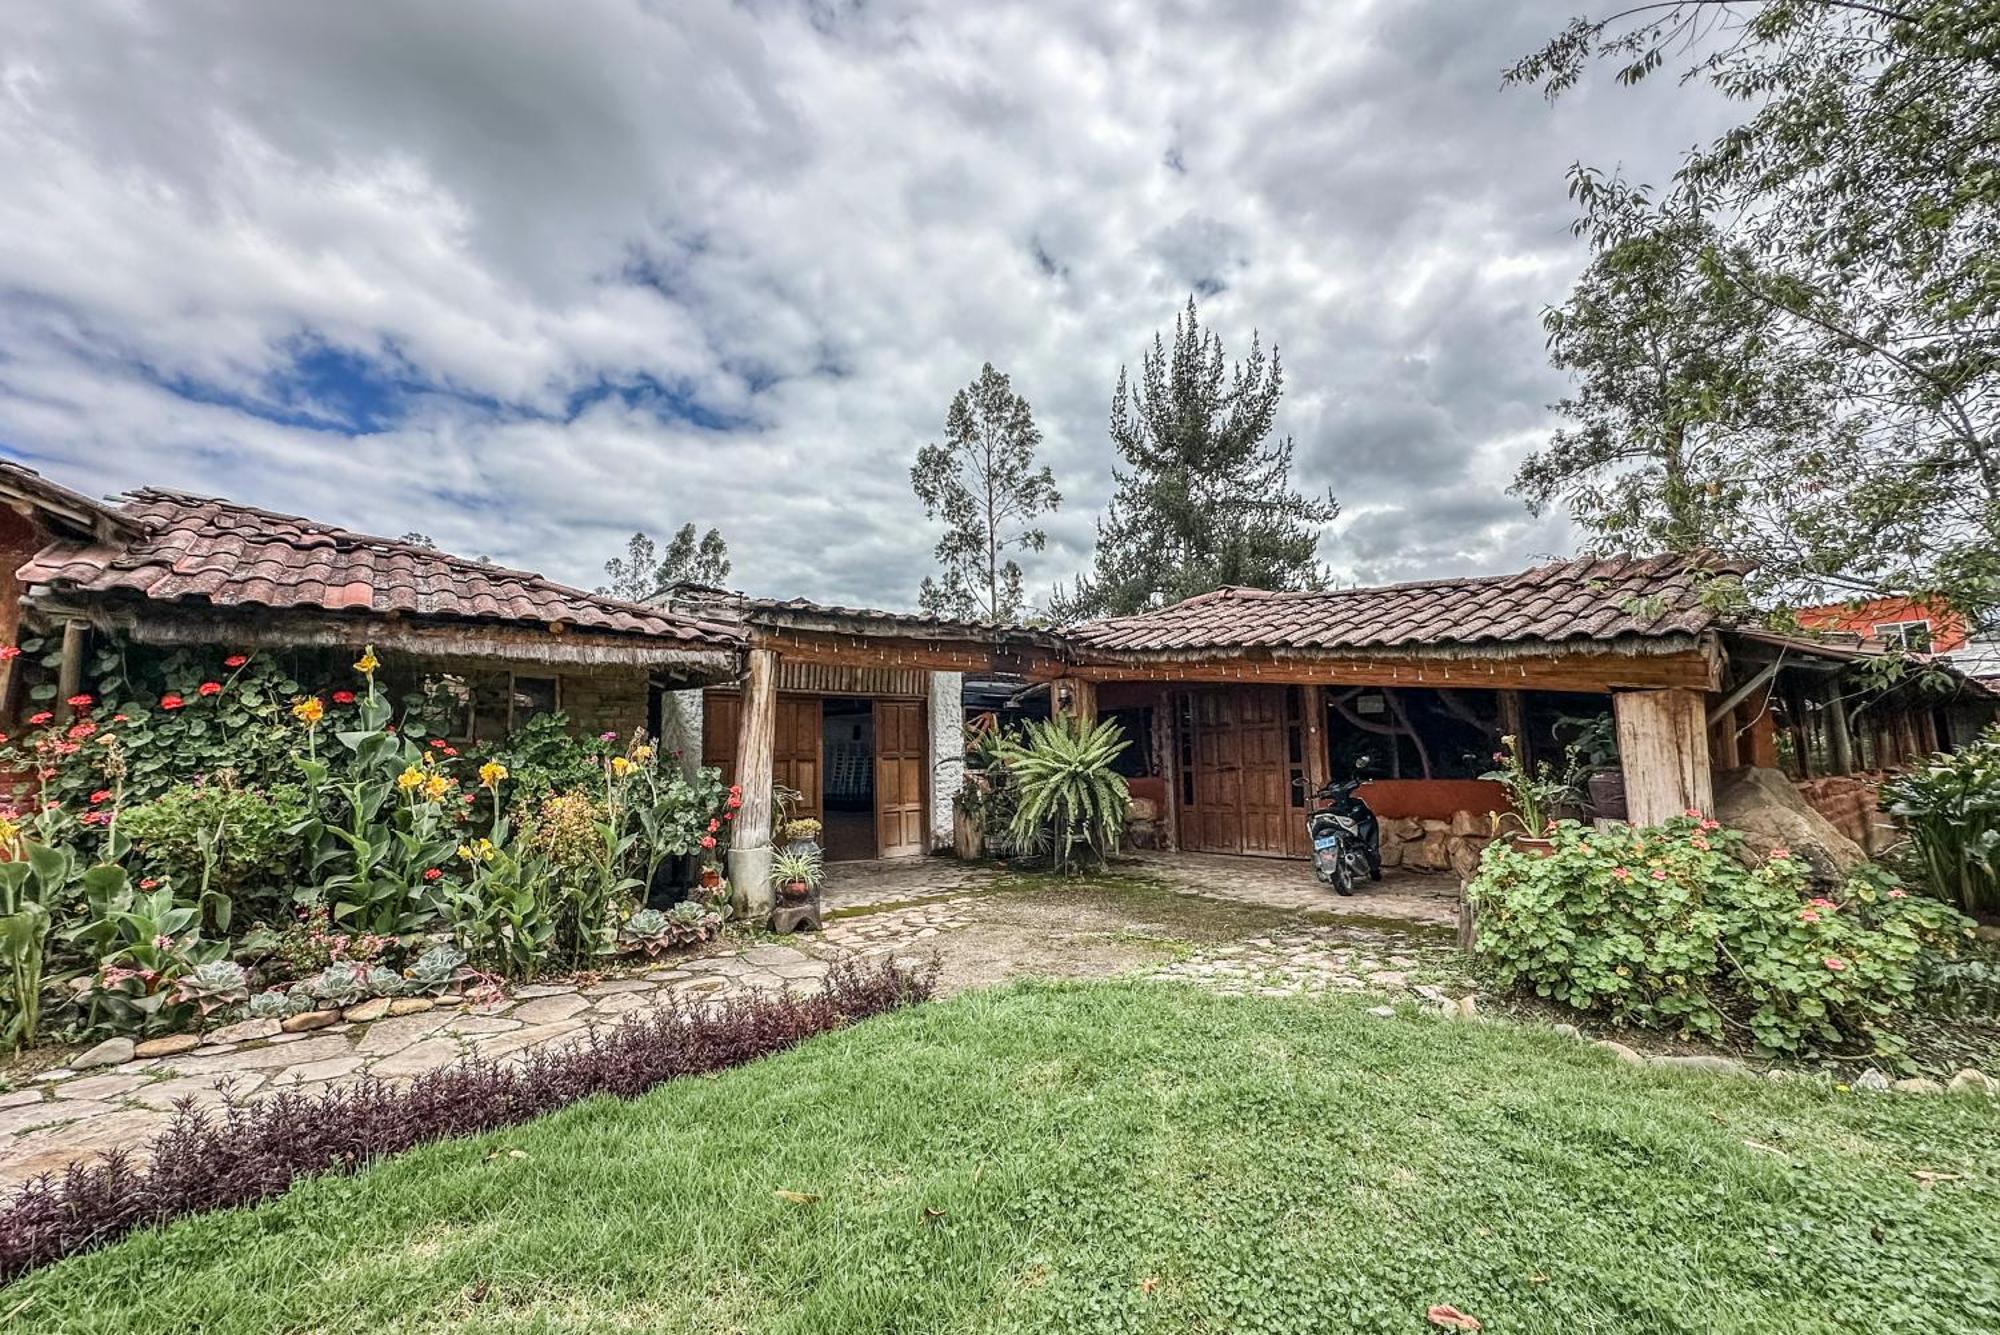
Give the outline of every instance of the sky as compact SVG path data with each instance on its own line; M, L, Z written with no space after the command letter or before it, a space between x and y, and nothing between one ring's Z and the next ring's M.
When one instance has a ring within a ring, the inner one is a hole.
M1582 264L1564 177L1578 159L1653 182L1724 123L1715 105L1662 79L1630 91L1597 80L1557 103L1500 83L1503 68L1553 34L1584 0L1374 0L960 4L885 0L440 0L398 5L0 1L0 452L92 494L167 485L391 535L420 530L443 546L591 587L631 532L716 524L729 540L734 583L755 593L908 608L937 540L908 484L916 449L940 436L950 398L990 360L1032 404L1064 502L1027 569L1033 590L1087 568L1115 457L1105 426L1114 381L1193 295L1233 356L1257 333L1280 350L1288 382L1278 428L1295 440L1297 485L1341 500L1320 554L1343 584L1502 571L1575 548L1561 516L1533 517L1505 490L1518 459L1548 437L1563 381L1547 367L1540 318Z

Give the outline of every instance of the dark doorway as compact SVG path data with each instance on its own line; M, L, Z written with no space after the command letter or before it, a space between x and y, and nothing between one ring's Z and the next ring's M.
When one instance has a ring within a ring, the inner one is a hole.
M823 846L828 861L849 861L877 857L878 848L876 836L875 727L873 703L867 699L827 698L822 702L821 729L823 768Z

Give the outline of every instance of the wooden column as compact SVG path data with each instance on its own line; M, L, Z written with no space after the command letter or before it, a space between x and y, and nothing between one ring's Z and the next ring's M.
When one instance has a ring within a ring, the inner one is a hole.
M1097 718L1096 682L1077 678L1061 678L1053 683L1051 689L1051 715L1068 714L1086 725L1094 724Z
M742 804L737 814L728 861L733 903L744 920L760 926L774 907L774 890L770 884L773 765L776 717L778 655L770 649L752 648L747 655L748 673L744 683L736 756L736 780L742 787Z
M1851 775L1854 770L1854 751L1846 706L1839 679L1836 675L1829 683L1825 705L1828 730L1830 764L1835 775Z
M56 700L59 717L67 721L77 712L65 702L81 692L89 625L86 621L72 620L65 624L64 629Z
M1514 736L1523 765L1531 765L1530 742L1526 732L1525 705L1521 691L1516 690L1497 690L1500 728L1502 736Z
M1614 691L1613 704L1630 821L1636 825L1654 825L1692 809L1707 813L1714 806L1704 693L1683 689Z
M1302 688L1304 771L1308 804L1312 795L1329 781L1330 771L1325 722L1326 707L1321 686L1309 685Z

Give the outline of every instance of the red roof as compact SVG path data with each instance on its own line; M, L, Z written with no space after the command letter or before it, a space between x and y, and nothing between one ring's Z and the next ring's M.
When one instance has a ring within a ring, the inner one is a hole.
M221 500L160 489L135 491L118 512L138 525L142 535L128 542L56 541L19 569L20 580L74 593L136 595L150 601L199 603L222 607L386 613L464 620L551 623L700 644L735 645L742 635L728 626L604 597L550 581L539 575L460 558L438 550Z
M1717 574L1741 575L1741 568L1684 556L1613 556L1551 563L1512 575L1407 583L1381 587L1283 593L1229 586L1154 611L1086 623L1071 630L1070 639L1083 650L1138 653L1274 649L1301 650L1383 650L1483 644L1507 644L1691 636L1716 625L1717 615L1702 599L1703 586Z

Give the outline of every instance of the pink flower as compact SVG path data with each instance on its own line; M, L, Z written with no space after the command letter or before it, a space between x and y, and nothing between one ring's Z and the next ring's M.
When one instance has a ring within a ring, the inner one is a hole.
M27 722L32 725L40 725L48 723L54 717L50 711L40 711L28 717Z
M1696 808L1690 807L1685 810L1684 815L1688 818L1698 820L1702 819L1702 813Z
M1886 891L1886 897L1890 899L1902 899L1907 897L1907 892L1899 888Z
M100 804L111 799L114 795L112 791L107 789L100 789L90 794L89 799L90 803L94 805Z
M77 723L67 730L66 735L72 739L86 738L95 734L98 730L97 725L89 720L85 720Z
M10 646L0 647L0 661L9 661L18 656L23 651L17 646L8 645Z
M1631 877L1631 873L1628 868L1621 866L1613 868L1611 874L1614 878L1622 882L1629 881Z
M247 655L241 654L236 654L224 659L223 664L226 668L235 669L244 666L249 660Z
M220 693L223 688L220 683L213 681L205 681L198 686L198 694L203 697L212 696Z
M94 702L94 697L86 693L79 693L67 698L66 704L73 709L81 710L89 708Z
M1832 971L1838 972L1844 970L1847 966L1847 962L1842 958L1835 956L1829 956L1823 961L1826 968Z
M613 742L617 740L618 736L617 732L613 731L607 731L600 734L598 740L601 742Z
M343 705L352 704L356 699L355 693L347 690L337 690L332 693L331 698L334 703Z
M142 889L152 889L157 887L159 883L157 878L147 877L140 880L139 884Z
M173 939L167 935L162 934L156 936L153 941L154 948L161 950L167 950L172 948L174 944Z
M426 870L423 874L423 879L434 882L443 876L443 871L439 868L434 867Z
M1720 828L1720 822L1712 819L1705 819L1700 822L1699 827L1705 831L1713 831Z
M1699 835L1693 835L1690 841L1695 848L1706 851L1712 847L1710 841Z
M1790 850L1782 846L1772 848L1770 855L1772 859L1786 859L1790 857Z
M1817 910L1808 908L1801 911L1799 915L1800 920L1807 923L1816 923L1821 920L1821 916Z
M1669 878L1666 869L1657 867L1652 870L1652 880L1663 882Z
M700 846L705 849L710 849L716 846L717 841L714 835L710 834L705 834L700 841Z
M183 697L175 693L169 693L161 697L159 704L160 708L170 711L180 709L185 703Z

